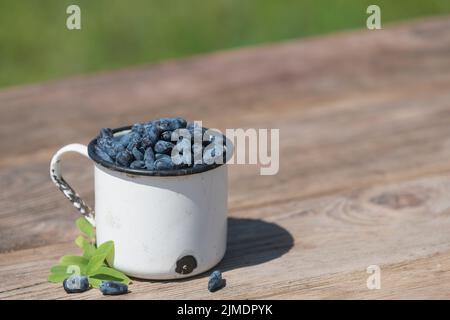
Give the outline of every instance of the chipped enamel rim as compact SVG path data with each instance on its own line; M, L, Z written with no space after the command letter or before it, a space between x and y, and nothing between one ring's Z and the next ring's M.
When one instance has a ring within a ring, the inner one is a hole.
M195 167L191 167L182 169L168 170L153 170L135 169L127 168L102 160L95 152L95 146L97 143L97 137L92 140L91 141L88 146L88 154L91 159L102 166L111 170L117 171L134 175L149 176L181 176L195 174L204 172L212 170L225 164L229 161L233 153L233 146L230 140L223 136L224 141L226 141L225 147L226 157L226 161L222 164L203 165ZM132 126L124 126L112 130L113 134L124 133L131 130ZM231 146L230 150L227 149Z

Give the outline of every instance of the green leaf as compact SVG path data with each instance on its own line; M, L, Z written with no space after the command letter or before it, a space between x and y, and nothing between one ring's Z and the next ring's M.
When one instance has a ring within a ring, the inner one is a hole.
M61 283L69 276L62 274L58 274L50 273L48 277L48 281L52 283Z
M75 244L83 250L83 256L68 255L64 256L60 259L60 264L54 266L50 269L50 273L47 281L57 283L62 282L71 275L76 274L84 275L88 276L89 282L92 287L98 288L102 282L107 280L120 282L128 285L131 281L126 275L119 271L105 265L106 261L111 266L113 265L115 248L113 241L106 241L96 248L95 243L95 230L91 224L83 217L76 220L76 225L83 234L76 238Z
M52 266L50 270L51 273L66 273L67 269L67 266L59 265L54 265L56 266Z
M75 244L82 249L83 249L84 245L88 242L84 236L81 235L79 236L75 239Z
M87 275L91 275L95 273L103 264L105 260L106 256L106 254L101 254L97 255L97 254L90 259L86 269L86 273Z
M107 241L103 243L96 249L96 255L104 254L106 255L106 259L108 263L108 265L112 266L113 265L114 257L114 242L112 241Z
M76 220L76 224L78 228L80 231L91 239L95 238L95 233L94 228L86 218L82 217L81 217Z
M108 267L102 266L91 276L95 277L106 276L112 277L116 279L118 279L126 284L129 284L131 281L126 275L119 271Z
M99 287L103 280L98 279L90 277L88 277L89 284L94 288L99 288Z
M60 265L54 265L50 270L51 273L58 274L68 274L68 266Z
M61 265L65 266L74 265L83 266L87 266L89 262L89 260L84 257L71 255L66 255L61 258L59 262L60 262Z
M95 246L90 243L85 237L80 235L80 236L77 237L75 241L75 244L83 250L83 257L90 259L96 253L96 249Z

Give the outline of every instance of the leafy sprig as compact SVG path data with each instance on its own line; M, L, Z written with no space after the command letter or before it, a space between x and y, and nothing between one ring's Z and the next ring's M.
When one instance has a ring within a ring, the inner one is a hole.
M78 275L87 276L90 284L93 288L98 288L103 281L117 281L128 285L131 281L126 275L112 267L114 259L114 245L113 241L108 241L97 247L94 228L84 217L80 217L75 223L82 234L77 237L75 241L76 245L81 248L83 252L82 256L68 255L61 257L58 265L53 266L48 277L48 281L54 283L61 283L67 278L74 274Z

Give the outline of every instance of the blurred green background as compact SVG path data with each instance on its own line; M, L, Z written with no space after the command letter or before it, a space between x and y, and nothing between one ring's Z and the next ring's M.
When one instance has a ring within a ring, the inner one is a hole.
M365 28L367 5L378 4L381 8L383 26L390 22L431 15L444 15L450 13L450 0L389 0L379 1L367 0L185 0L132 0L128 1L84 0L0 0L0 87L29 83L65 77L71 75L119 68L132 65L157 62L166 59L182 57L224 49L284 40L355 28ZM66 7L72 3L81 6L82 29L69 31L66 27Z

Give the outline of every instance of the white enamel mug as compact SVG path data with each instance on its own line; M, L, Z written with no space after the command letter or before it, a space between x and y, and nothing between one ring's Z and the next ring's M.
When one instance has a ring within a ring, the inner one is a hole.
M147 279L176 279L197 275L215 266L223 258L226 248L227 222L227 164L216 164L212 167L190 168L183 171L151 171L127 169L101 160L94 152L95 138L88 146L77 144L70 144L58 150L51 160L50 173L52 180L64 194L90 223L96 227L96 237L98 245L110 240L114 241L115 251L113 267L131 276ZM85 203L62 177L60 167L61 156L67 152L78 152L94 161L95 193L95 212ZM112 130L118 135L125 133L129 127ZM227 155L232 153L232 146L227 144Z

